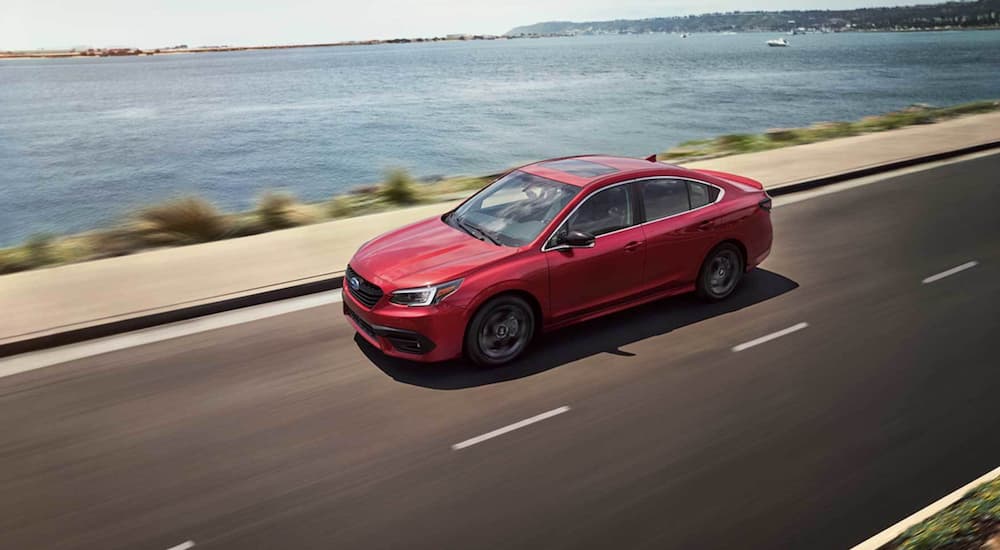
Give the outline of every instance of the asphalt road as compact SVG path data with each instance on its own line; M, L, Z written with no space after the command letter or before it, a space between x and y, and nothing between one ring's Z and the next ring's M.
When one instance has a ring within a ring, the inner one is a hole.
M192 540L198 549L403 548L848 548L1000 464L1000 368L994 340L1000 333L1000 187L998 154L775 208L775 252L729 302L709 306L689 297L671 299L552 334L512 369L483 370L459 363L420 367L384 359L359 344L333 304L0 378L0 547L14 549L165 549ZM563 406L570 410L458 451L452 445ZM802 323L808 327L738 352L733 347ZM972 261L979 265L927 285L922 279Z

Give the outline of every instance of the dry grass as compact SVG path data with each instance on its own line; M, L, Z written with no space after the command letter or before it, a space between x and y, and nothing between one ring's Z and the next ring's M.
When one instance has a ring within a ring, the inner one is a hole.
M730 134L711 139L687 141L657 157L664 160L692 160L763 151L789 146L817 142L842 137L885 131L914 125L927 124L963 115L990 112L1000 109L1000 101L981 101L947 108L936 108L925 105L913 105L903 110L882 115L866 117L856 122L821 122L806 128L773 129L761 134Z
M274 193L270 192L265 194L259 199L256 211L258 220L266 230L276 230L294 227L314 222L315 218L308 207L297 201L293 195L284 193Z
M187 197L169 201L140 211L134 218L134 229L147 242L154 245L179 245L206 242L220 239L226 236L230 228L225 217L209 202L199 197Z

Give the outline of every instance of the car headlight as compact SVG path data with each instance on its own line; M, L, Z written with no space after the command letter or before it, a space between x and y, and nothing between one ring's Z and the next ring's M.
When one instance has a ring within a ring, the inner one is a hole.
M412 307L421 307L433 305L439 303L445 298L458 290L463 280L461 279L437 285L417 288L403 289L392 292L390 302L395 304Z

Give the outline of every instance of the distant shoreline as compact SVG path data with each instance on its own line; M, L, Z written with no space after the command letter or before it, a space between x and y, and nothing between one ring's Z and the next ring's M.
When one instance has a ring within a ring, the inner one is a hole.
M132 48L110 48L85 50L19 51L0 51L0 59L54 59L79 58L124 57L231 52L357 46L368 46L392 44L513 40L547 38L572 38L582 36L620 36L620 33L571 34L560 33L530 34L509 36L503 35L471 35L425 38L402 38L383 40L349 41L326 43L248 46L223 46L211 47L142 49ZM1000 30L1000 26L949 28L945 27L908 29L857 29L838 31L831 34L947 32L994 31ZM754 34L768 34L770 31L739 31L730 33L712 32L698 32L684 33L689 35ZM627 35L642 35L655 34L672 35L681 33L654 32L656 33L623 33Z
M349 41L323 43L247 46L223 46L143 49L135 48L111 48L78 50L0 51L0 59L25 58L72 58L145 56L227 52L331 47L366 46L392 44L502 40L516 39L521 37L513 37L490 35L457 35L445 37L419 38L402 38L383 40Z

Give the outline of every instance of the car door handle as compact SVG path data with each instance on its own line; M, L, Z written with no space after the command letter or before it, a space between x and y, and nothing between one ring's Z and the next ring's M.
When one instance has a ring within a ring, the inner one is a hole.
M628 252L632 252L637 250L643 245L643 241L632 241L625 245L624 249Z
M715 220L706 220L697 224L697 229L703 230L712 228L715 224Z

